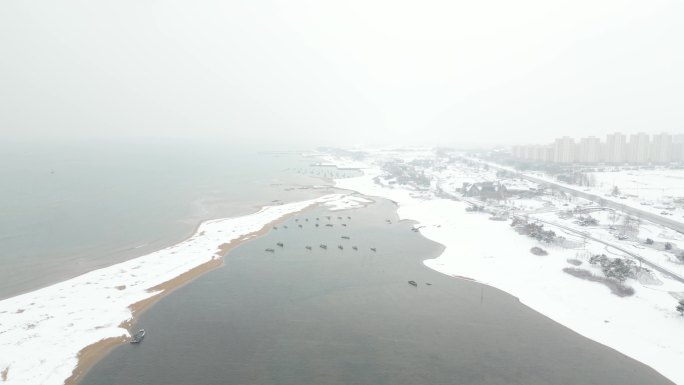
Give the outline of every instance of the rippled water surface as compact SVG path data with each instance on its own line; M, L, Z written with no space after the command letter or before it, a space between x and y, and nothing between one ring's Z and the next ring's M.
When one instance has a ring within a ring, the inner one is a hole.
M268 152L222 146L177 143L168 145L84 144L45 146L24 143L16 145L0 144L0 291L0 299L66 279L90 270L154 251L177 242L190 235L201 220L251 213L276 199L288 201L311 198L320 194L305 187L322 183L316 176L333 171L309 166L314 160L302 157L298 151Z

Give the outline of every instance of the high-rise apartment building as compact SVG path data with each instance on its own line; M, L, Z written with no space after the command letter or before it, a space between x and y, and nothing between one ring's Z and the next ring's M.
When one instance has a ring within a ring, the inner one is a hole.
M553 146L554 150L554 161L558 163L571 163L575 161L576 155L576 147L574 139L570 137L566 136L561 138L556 139Z
M637 133L630 136L628 160L631 163L647 163L650 159L650 154L651 144L649 135L642 133Z
M626 136L621 133L616 133L607 135L606 144L606 158L605 160L609 163L624 163L626 160L627 149Z
M581 139L579 144L578 161L584 163L598 163L601 159L601 147L602 147L600 139L592 136L593 137L586 137Z
M538 161L543 162L554 162L553 153L551 146L545 145L517 145L512 147L511 152L514 158L526 160Z
M571 163L578 162L590 164L604 162L615 164L619 164L628 162L634 164L644 164L649 162L660 163L666 163L674 161L684 162L684 134L672 135L665 133L653 135L652 139L647 133L638 133L630 135L628 143L627 136L621 133L608 134L604 144L599 138L592 136L581 138L577 144L573 138L566 136L556 139L551 145L520 145L512 146L511 153L514 158L539 162Z
M684 134L678 134L673 136L672 156L672 160L680 162L684 161Z
M653 135L653 139L651 147L651 154L650 158L652 162L659 163L667 163L671 161L671 157L673 141L672 135L665 133Z

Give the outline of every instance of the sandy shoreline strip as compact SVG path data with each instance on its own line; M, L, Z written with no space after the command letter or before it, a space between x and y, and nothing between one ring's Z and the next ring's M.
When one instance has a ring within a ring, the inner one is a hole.
M78 383L89 369L114 347L126 342L130 337L130 328L140 314L165 295L212 269L222 265L224 255L241 243L270 231L275 225L309 208L323 206L332 211L363 207L369 200L346 193L325 193L315 199L265 206L253 214L204 221L190 238L166 248L129 260L98 269L56 284L0 301L0 323L3 327L0 338L0 383L10 385L57 385Z
M274 226L284 222L291 217L309 209L320 206L320 204L315 204L302 210L287 214L280 218L264 225L262 229L220 245L214 258L170 280L149 289L148 291L159 293L129 306L132 312L132 318L122 323L121 327L129 330L141 314L167 295L208 272L224 265L224 257L233 249L243 243L267 234ZM94 365L106 356L115 348L129 342L129 338L123 336L121 337L103 339L88 346L81 350L78 355L78 363L71 376L65 380L64 385L77 385Z

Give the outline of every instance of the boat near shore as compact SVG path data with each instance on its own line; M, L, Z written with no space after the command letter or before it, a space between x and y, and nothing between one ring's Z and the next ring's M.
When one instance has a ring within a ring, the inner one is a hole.
M140 329L132 338L130 342L132 344L137 344L141 342L144 338L146 333L144 329Z

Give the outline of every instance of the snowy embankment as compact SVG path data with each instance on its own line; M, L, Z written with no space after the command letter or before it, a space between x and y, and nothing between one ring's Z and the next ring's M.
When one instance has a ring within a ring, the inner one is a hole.
M316 204L321 204L338 209L358 207L364 202L347 195L331 194L315 199L274 206L268 206L253 214L241 217L213 220L202 223L192 237L171 247L115 265L90 272L66 281L28 293L0 301L0 385L60 385L71 376L79 361L79 352L88 346L107 339L128 337L130 332L121 326L133 317L130 306L157 295L164 291L158 286L203 265L221 258L220 251L228 244L245 238L256 233L272 222Z
M466 203L449 200L432 198L400 188L388 188L376 184L373 179L381 174L378 169L367 166L364 176L336 180L336 186L371 196L378 196L393 200L399 205L399 218L417 221L424 236L445 246L443 253L437 258L424 261L425 265L446 275L469 278L505 291L519 298L522 303L582 335L612 348L650 366L674 382L684 385L684 371L680 369L684 358L684 319L673 310L676 302L671 293L684 293L684 284L660 276L661 284L647 285L630 279L626 283L635 288L635 294L628 297L619 297L611 293L609 288L600 283L586 281L563 272L563 268L572 267L568 260L582 263L581 268L596 272L596 267L588 265L585 255L577 250L543 246L550 252L548 256L536 256L529 251L533 246L541 246L536 240L517 234L507 223L488 220L488 215L465 212ZM605 252L605 245L587 242L587 252Z

